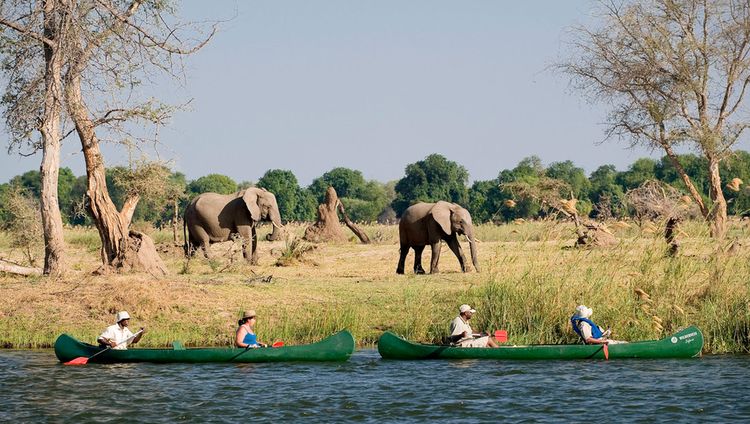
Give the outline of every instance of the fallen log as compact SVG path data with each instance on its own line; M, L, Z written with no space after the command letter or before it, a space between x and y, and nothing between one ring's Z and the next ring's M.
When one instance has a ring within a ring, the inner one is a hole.
M27 267L23 266L1 259L0 260L0 272L26 276L35 276L42 275L42 268Z

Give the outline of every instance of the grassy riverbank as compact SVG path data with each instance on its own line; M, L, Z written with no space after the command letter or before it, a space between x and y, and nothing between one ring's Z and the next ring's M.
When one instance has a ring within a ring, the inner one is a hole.
M562 343L575 341L568 319L576 305L582 302L595 309L594 320L612 327L618 338L629 340L660 338L680 327L695 323L705 332L707 353L746 352L750 351L750 222L733 222L729 240L716 247L698 222L683 226L682 253L677 259L664 257L665 245L661 236L632 227L615 231L622 242L615 248L584 250L566 248L574 243L571 223L540 222L477 227L481 273L461 273L456 259L445 245L441 257L441 274L416 276L410 272L413 254L407 259L407 276L394 274L398 256L397 227L373 226L365 228L375 242L368 246L351 243L320 245L291 266L279 267L273 265L287 250L285 242L259 242L260 266L247 266L232 242L212 246L213 260L196 258L188 262L182 256L180 248L171 245L171 232L152 233L171 274L158 279L146 274L99 276L90 275L98 267L98 237L95 230L66 229L71 273L57 280L0 275L0 347L49 347L63 331L91 343L119 309L127 309L133 317L131 325L149 327L142 346L163 346L180 339L188 346L229 345L241 310L254 308L259 312L258 330L261 340L301 343L313 341L344 327L351 329L360 345L371 345L383 330L389 329L418 341L438 340L461 303L471 303L478 311L473 324L476 329L507 328L511 343ZM0 234L0 256L20 260L21 253L10 248L7 235ZM730 253L723 252L734 237L741 245ZM422 261L429 265L429 248ZM293 232L300 235L304 228L296 227Z

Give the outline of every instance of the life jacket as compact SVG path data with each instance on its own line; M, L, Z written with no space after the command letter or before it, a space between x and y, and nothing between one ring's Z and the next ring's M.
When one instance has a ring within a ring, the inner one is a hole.
M584 337L578 325L580 321L581 322L585 322L591 326L592 333L592 337L597 339L601 337L603 333L602 332L598 325L589 319L573 315L571 318L571 323L574 330L581 338L585 342Z
M257 338L256 334L254 334L247 332L242 342L248 345L251 346L257 345Z

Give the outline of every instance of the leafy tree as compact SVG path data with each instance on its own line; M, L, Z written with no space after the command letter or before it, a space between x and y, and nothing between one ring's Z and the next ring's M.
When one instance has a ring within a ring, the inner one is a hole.
M219 174L210 174L199 178L189 183L187 189L188 196L191 198L199 194L207 192L212 192L222 194L230 194L238 191L238 187L235 181L227 176Z
M10 213L7 208L8 201L7 197L12 185L8 183L2 183L0 186L0 227L4 227L11 217Z
M553 162L546 168L545 173L548 177L560 180L565 182L571 187L573 196L580 200L587 200L591 186L590 182L586 176L585 172L581 167L576 167L572 161L568 160L569 161L557 162Z
M444 156L437 154L431 154L421 161L406 166L406 175L398 181L395 187L396 195L392 205L398 216L402 214L408 206L418 202L436 202L441 200L466 205L468 201L468 172L464 167L455 162L447 160Z
M512 200L516 204L513 206L505 206L501 209L501 213L504 220L508 221L519 218L529 218L537 216L541 210L541 206L538 199L530 196L522 196L509 187L515 187L514 183L522 183L529 186L535 186L544 178L545 170L540 158L536 156L531 156L521 160L516 167L510 170L504 170L499 173L498 180L503 199Z
M35 169L14 177L10 181L11 186L22 188L25 194L36 198L40 198L41 188L41 173Z
M746 216L750 215L750 153L743 151L736 151L734 155L730 157L722 163L722 168L721 172L729 183L734 178L740 178L744 183L739 187L739 191L735 191L726 185L724 186L724 190L729 206L729 213Z
M496 178L495 180L475 181L469 190L469 200L467 209L470 211L474 222L486 222L495 220L499 218L504 217L503 214L509 207L503 204L504 200L508 199L507 194L499 187L499 182Z
M634 0L626 2L602 2L598 21L588 26L574 29L570 58L559 67L571 76L575 86L590 97L611 107L607 134L613 138L628 137L633 144L640 143L663 150L704 217L709 223L712 236L718 238L725 237L727 226L727 206L720 170L721 162L730 156L741 135L750 125L744 102L750 77L750 10L746 0L694 1L652 0ZM705 175L710 201L706 201L686 169L682 167L674 148L686 145L699 153L707 164Z
M275 194L283 222L308 220L314 215L315 205L310 203L310 195L303 190L299 185L296 177L291 170L272 169L267 171L258 181L257 186L265 189Z
M389 201L386 191L386 186L376 181L366 181L360 171L339 167L327 172L313 181L309 188L309 192L313 194L319 203L323 203L327 189L330 185L335 189L339 198L344 205L348 215L354 221L374 222L382 211L387 207Z
M598 216L599 212L605 212L601 209L607 208L610 215L619 216L625 211L621 207L624 194L622 186L617 183L618 172L614 165L602 165L593 172L589 178L591 186L589 198L591 202L595 207L594 216Z
M325 192L330 185L335 189L339 198L361 198L365 189L366 183L361 171L351 169L342 167L339 167L327 172L320 177L315 179L309 187L310 192L314 194L318 202L323 203L325 196Z
M656 179L656 169L657 163L655 160L648 158L639 158L628 168L628 170L619 174L616 179L617 183L622 186L624 190L627 190L639 187L646 181Z
M709 182L707 178L708 168L708 164L705 159L693 154L676 155L676 161L687 176L689 177L694 188L704 201L708 201ZM664 155L657 164L655 171L656 179L666 183L686 192L689 191L680 173L675 166L673 160Z

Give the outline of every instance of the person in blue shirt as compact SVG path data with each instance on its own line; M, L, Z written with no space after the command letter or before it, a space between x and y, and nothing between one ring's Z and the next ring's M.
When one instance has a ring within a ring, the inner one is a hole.
M590 319L593 313L593 309L589 308L584 305L579 305L576 310L575 314L571 317L571 322L574 331L578 334L585 344L615 344L626 343L628 342L610 339L611 330L604 331Z
M238 328L236 332L235 346L242 348L249 348L268 347L265 343L260 342L257 338L254 329L256 321L256 314L254 310L244 311L242 318L238 322Z

